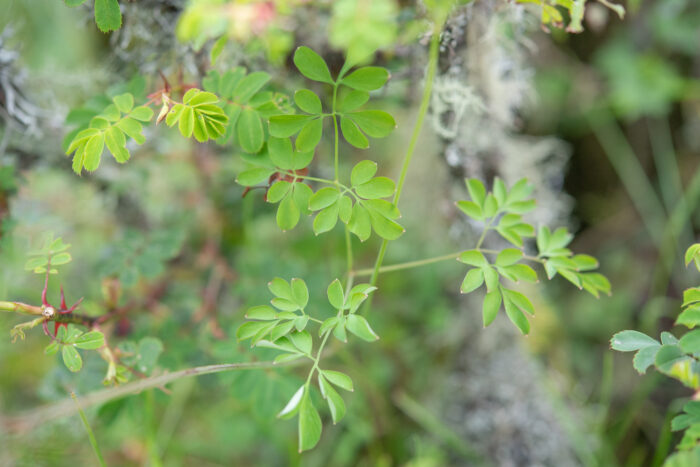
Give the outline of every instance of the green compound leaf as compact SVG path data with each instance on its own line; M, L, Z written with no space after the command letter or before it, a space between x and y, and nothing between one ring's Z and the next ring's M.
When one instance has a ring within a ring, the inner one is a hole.
M129 113L132 109L134 104L134 100L133 95L129 94L130 93L126 93L114 97L113 101L117 108L121 113Z
M513 264L517 262L522 259L523 255L522 251L516 249L508 248L501 251L496 258L495 265L500 266L508 266Z
M323 117L318 117L306 123L301 129L297 137L295 142L297 150L301 152L308 152L313 151L320 142L322 137L323 125Z
M307 113L317 115L322 113L322 106L320 98L316 94L309 90L305 89L302 89L295 92L294 98L295 102L300 109Z
M359 203L355 203L352 209L352 213L348 225L349 230L359 238L363 242L369 238L371 234L371 220L368 211Z
M300 210L291 194L288 194L281 202L277 211L276 220L278 225L281 230L285 231L293 229L299 221L300 217Z
M329 231L337 224L339 210L339 206L337 202L335 202L321 210L316 216L313 222L313 230L316 235Z
M357 124L349 118L340 116L340 125L342 134L346 141L358 149L367 149L369 146L369 141L365 135L360 130Z
M502 298L500 290L496 289L487 293L485 296L482 307L483 322L484 328L491 324L497 315L502 303Z
M83 169L94 172L99 166L105 145L118 163L124 163L130 158L130 154L126 147L127 141L126 136L132 137L139 145L146 141L141 133L142 129L140 121L149 121L153 116L153 110L144 106L133 108L133 95L126 93L114 97L113 102L104 109L102 113L91 119L89 127L76 133L68 145L66 155L73 153L73 170L80 175Z
M350 119L365 133L371 137L376 138L382 138L388 136L396 127L396 123L393 117L386 112L378 110L366 110L364 111L357 111L344 114L343 116Z
M366 199L376 199L385 198L393 195L395 191L395 186L394 181L387 177L376 177L359 185L354 186L357 195Z
M370 96L368 92L355 90L346 93L342 96L338 105L338 111L342 113L350 112L355 110L362 106L368 101Z
M700 353L700 330L694 330L689 332L682 337L679 342L680 348L686 353L691 354Z
M310 115L278 115L270 118L270 134L275 137L282 138L287 138L292 136L297 133L314 117Z
M386 83L389 78L389 73L385 68L371 66L373 67L363 67L356 70L341 80L341 83L356 90L367 91L371 91L379 89Z
M610 342L611 348L614 350L625 352L632 351L636 351L649 346L657 346L661 344L658 341L640 332L632 330L626 330L618 333L613 336Z
M284 419L293 417L298 411L300 404L305 393L305 386L301 386L295 393L288 402L285 406L277 415L278 418L282 418Z
M468 271L463 281L460 289L462 293L466 294L470 293L480 287L484 282L484 278L483 269L475 268Z
M245 109L242 112L238 120L237 127L237 133L238 141L242 149L249 153L255 153L259 152L263 145L264 141L264 132L262 122L257 112L251 109Z
M289 337L294 346L301 352L306 355L310 355L312 351L313 347L313 343L311 335L306 331L302 331L300 332L295 332L290 334Z
M312 211L317 211L328 207L337 202L340 196L340 192L337 188L331 187L324 187L317 191L309 200L309 209Z
M178 123L179 131L186 139L194 135L198 142L204 142L210 139L216 139L224 135L226 126L229 122L229 118L221 107L217 105L219 99L215 94L192 88L185 93L182 103L175 104L166 115L165 123L171 127Z
M343 309L344 301L344 293L342 285L338 279L336 279L327 287L327 293L328 299L330 303L334 308L339 310Z
M236 179L236 182L243 186L253 186L267 180L276 170L264 167L255 167L244 171L240 173Z
M232 94L232 98L239 104L247 104L253 96L265 86L270 79L270 74L263 72L254 72L239 81Z
M292 188L292 183L284 180L275 182L268 190L266 197L266 201L270 203L277 203L286 197L286 196Z
M334 82L329 71L328 67L322 57L310 48L303 46L296 49L293 59L294 63L300 72L309 79L326 83L331 84Z
M353 383L351 377L343 373L338 371L328 370L321 370L323 376L331 383L338 387L350 392L354 391Z
M461 262L473 266L481 267L482 266L486 266L489 264L483 253L477 250L468 250L461 253L458 259Z
M370 181L373 178L377 171L377 165L375 162L368 160L364 160L355 165L351 173L351 183L353 187L363 184Z
M686 268L693 261L696 267L700 272L700 244L697 243L690 246L687 250L685 254L685 262Z
M121 26L122 22L122 16L120 10L119 4L117 0L95 0L94 5L94 11L96 23L100 30L105 33L118 30Z
M486 190L483 184L480 180L476 179L464 179L469 193L473 203L474 203L480 208L482 208L484 204L486 196Z
M400 237L406 230L399 224L387 216L382 212L367 204L367 211L369 215L372 228L381 238L388 240L394 240Z
M246 319L265 321L269 321L277 319L277 314L274 309L269 306L265 305L261 305L250 308L246 313L245 316Z
M326 400L330 410L333 422L335 424L345 416L346 410L345 404L342 398L338 393L324 377L322 372L319 372L318 377L318 382L322 395Z
M91 350L99 349L105 345L104 336L101 332L96 331L92 331L83 334L78 337L74 342L75 346L80 349Z
M503 303L506 313L508 317L524 335L528 335L530 328L530 324L526 317L521 308L514 303L510 298L510 296L503 294ZM503 292L504 292L508 289L504 289Z
M298 433L299 438L298 443L299 453L314 448L320 439L322 430L322 424L320 416L313 404L308 390L305 390L299 406Z
M372 342L378 340L379 336L373 331L366 319L362 316L355 314L349 314L346 319L346 327L348 331L360 338L368 342Z
M296 304L298 304L301 309L305 308L307 306L309 298L309 292L306 284L303 280L298 278L294 278L291 282L292 295Z
M76 348L72 345L63 345L61 350L62 354L62 358L65 365L71 372L77 372L81 370L82 366L82 359Z

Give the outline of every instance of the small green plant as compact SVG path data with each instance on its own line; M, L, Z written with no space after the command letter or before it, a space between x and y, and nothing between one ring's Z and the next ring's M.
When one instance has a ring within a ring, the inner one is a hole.
M441 29L454 1L427 1L426 5L431 22L429 63L418 117L397 180L387 177L376 162L367 158L350 167L341 151L342 139L356 149L367 150L373 139L388 137L397 125L392 114L371 107L371 93L384 87L391 75L382 67L362 66L363 53L350 54L336 75L320 55L308 47L298 47L292 57L297 70L324 93L304 88L285 94L267 89L271 75L238 67L223 73L210 71L202 82L171 85L165 79L162 88L142 98L135 92L115 92L88 117L79 119L66 140L66 154L73 157L73 170L78 174L98 170L105 147L120 164L130 160L129 140L144 144L143 125L165 121L167 127L177 126L181 136L202 143L213 141L240 154L244 166L235 179L245 190L262 189L266 202L276 205L276 224L283 231L306 227L301 219L314 217L310 227L317 236L339 234L345 241L345 270L327 278L327 306L320 310L309 306L311 292L303 279L272 278L267 287L273 296L269 304L250 307L235 335L239 341L249 341L252 347L279 351L272 362L220 365L183 370L184 375L286 364L306 365L304 381L277 415L285 420L297 416L299 452L313 448L321 438L324 423L314 401L317 388L335 424L347 414L342 392L354 390L352 379L329 363L329 341L352 345L358 339L371 344L379 339L370 322L371 298L376 293L379 274L455 259L467 266L460 290L467 295L485 287L482 309L484 327L492 324L501 309L522 334L529 334L534 305L518 287L521 282L538 283L539 275L531 265L540 266L549 280L558 275L596 297L610 293L610 282L596 270L599 262L589 255L574 254L568 247L574 236L565 229L536 228L523 217L535 207L530 184L524 178L509 188L498 177L493 180L490 191L480 179L465 180L469 199L455 203L482 231L476 244L438 257L385 266L383 262L388 243L404 235L399 204L407 173L430 100L437 65ZM83 361L77 349L98 350L108 366L105 384L118 384L127 381L130 373L146 378L164 348L158 339L148 338L111 345L99 328L105 321L120 317L118 298L123 289L137 285L139 278L152 279L161 274L180 249L182 238L157 231L149 236L129 233L101 267L118 285L104 285L103 314L96 317L75 313L81 301L68 308L61 291L61 306L52 308L47 298L50 275L72 259L61 240L49 239L27 264L28 269L46 275L40 305L32 306L17 302L0 302L0 309L39 316L33 321L14 327L13 336L24 337L24 331L40 325L51 340L45 353L60 353L68 370L79 371ZM355 237L363 244L374 235L381 241L373 268L357 269ZM117 1L95 0L97 26L104 30L119 28L113 8ZM483 247L488 237L497 235L508 247L490 249ZM139 387L153 387L163 379L146 379ZM370 277L367 282L357 283L360 277Z
M690 330L678 337L669 332L661 332L660 341L636 330L625 330L614 335L610 342L612 349L623 352L634 352L633 365L636 371L643 375L652 366L661 373L680 382L685 386L694 391L693 399L697 399L700 394L700 329L694 329L700 322L700 286L684 290L681 311L676 320L675 325L684 326ZM683 413L673 418L671 427L673 431L684 431L683 438L677 446L678 452L667 459L666 465L693 465L695 461L685 462L692 459L697 460L700 455L700 402L693 400L683 405ZM685 256L686 267L692 263L700 272L700 244L694 244L687 249Z

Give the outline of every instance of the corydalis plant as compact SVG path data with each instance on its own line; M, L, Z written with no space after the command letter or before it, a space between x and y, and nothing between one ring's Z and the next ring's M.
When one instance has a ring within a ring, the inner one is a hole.
M634 369L641 374L645 374L652 365L656 370L667 376L677 380L693 391L693 399L700 399L700 329L694 329L700 322L700 287L692 287L684 291L680 314L677 318L675 324L690 329L679 337L669 332L662 332L659 340L635 330L626 330L615 334L610 341L611 349L623 352L635 352L633 363ZM683 412L672 420L671 430L676 431L684 431L683 437L677 448L679 452L668 458L665 465L691 465L700 455L700 401L694 400L684 404ZM685 256L686 267L692 263L700 272L700 244L695 244L687 249Z

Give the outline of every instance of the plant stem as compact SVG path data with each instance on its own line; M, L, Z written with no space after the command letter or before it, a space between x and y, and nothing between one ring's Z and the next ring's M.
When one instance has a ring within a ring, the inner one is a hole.
M419 260L411 261L387 266L379 267L378 274L414 268L435 263L457 258L462 252L464 250L440 256ZM368 268L354 271L353 275L357 277L364 276L368 276L373 274L375 270L374 268Z
M151 467L158 467L162 465L159 457L156 436L156 431L154 413L154 401L153 390L148 390L143 394L144 402L145 432L147 449L149 458L149 463Z
M384 266L379 269L379 274L414 268L435 263L458 258L465 250L460 250L460 251L434 257L418 260L395 264L394 265ZM374 269L372 268L358 270L353 272L353 275L357 277L373 275ZM528 255L523 255L522 258L526 260L542 264L545 262L542 258ZM501 252L498 250L477 248L472 248L483 253L496 255Z
M433 30L430 43L428 66L423 94L417 117L407 151L402 166L393 202L397 207L401 196L407 173L423 124L429 105L432 92L433 83L437 68L439 52L440 32L442 27L443 21L436 21L433 25ZM370 281L370 285L376 285L379 273L382 266L388 243L388 240L383 240L380 247L375 263L374 269ZM373 295L370 295L363 308L366 312L371 308L371 304Z
M71 392L71 396L76 406L83 424L87 433L89 441L98 459L100 466L107 467L96 439L85 414L80 405L74 392Z
M336 105L337 97L338 83L335 83L333 87L332 108L332 116L334 128L334 172L335 182L337 183L339 179L339 136L337 119L336 112Z
M0 311L9 312L18 312L31 315L42 315L42 308L39 306L34 306L19 302L0 301Z
M352 240L349 229L346 225L345 230L345 241L346 251L347 271L348 277L353 275L353 257Z
M79 404L83 407L88 407L101 404L149 389L160 387L183 378L233 371L261 369L288 366L297 366L305 361L300 360L287 363L258 362L218 364L194 367L142 379L119 386L96 391L78 399ZM78 409L71 399L33 409L12 417L4 417L0 426L0 431L26 432L53 420L74 414Z

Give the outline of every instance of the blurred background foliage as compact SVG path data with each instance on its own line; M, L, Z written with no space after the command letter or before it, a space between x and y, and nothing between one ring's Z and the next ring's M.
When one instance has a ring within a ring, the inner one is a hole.
M612 334L627 327L654 334L672 328L683 288L698 283L698 274L683 268L681 251L697 238L700 191L700 4L693 0L629 0L624 20L599 3L588 3L579 35L540 25L540 7L495 0L478 0L453 11L442 38L440 72L432 105L433 124L425 127L402 208L407 234L389 249L388 264L442 254L469 244L472 226L458 219L451 200L463 197L462 178L500 176L511 182L525 175L537 185L539 204L534 223L570 225L579 233L573 249L596 255L613 285L613 296L596 300L554 282L532 296L539 311L530 337L516 336L507 324L481 329L479 302L459 297L460 266L444 263L381 277L372 320L381 341L337 350L333 364L352 376L358 389L348 400L348 415L341 425L327 427L316 450L298 456L293 423L274 418L304 376L293 369L236 372L179 381L166 391L155 390L90 409L87 414L109 465L660 465L678 440L669 423L691 393L653 373L637 376L627 354L612 354L607 343ZM298 44L317 49L337 73L345 53L390 68L393 77L381 96L382 106L396 115L399 127L392 137L374 142L367 156L379 162L384 174L394 174L406 145L425 68L425 26L421 3L400 0L274 1L210 0L146 0L122 3L123 27L105 36L95 28L90 2L72 9L55 0L0 0L0 265L0 298L38 303L42 278L22 271L27 252L50 230L72 245L73 262L59 275L70 303L84 296L83 312L97 316L110 299L121 311L107 334L145 375L205 364L269 359L271 355L236 344L233 337L247 307L267 300L266 283L273 277L303 277L311 290L311 306L324 314L325 287L344 267L342 237L329 235L316 239L307 225L282 234L275 226L273 209L255 189L246 195L233 181L243 164L241 158L212 144L194 144L163 128L147 127L150 136L125 167L106 160L96 173L77 178L60 144L84 112L125 89L142 96L162 86L160 73L174 81L198 83L210 68L223 71L239 65L273 74L272 88L283 92L303 83L291 64L291 53ZM71 375L54 356L43 355L46 337L35 331L23 342L0 341L0 465L88 465L94 458L77 415L26 429L7 429L30 408L101 388L105 364L96 355L86 359L83 372ZM369 267L378 246L373 239L359 251L358 262ZM0 315L0 336L20 321L12 315ZM343 164L349 167L363 156L347 145ZM53 280L50 296L58 297L58 280Z

